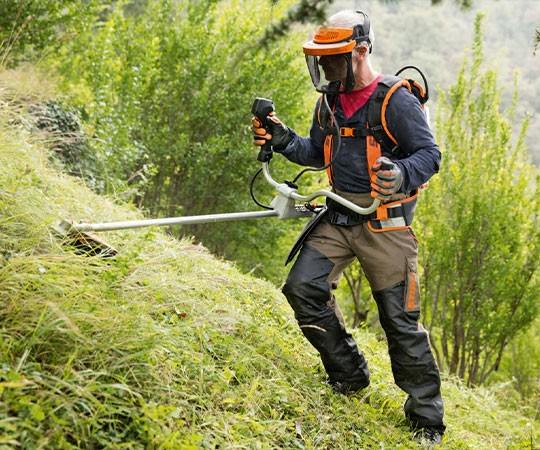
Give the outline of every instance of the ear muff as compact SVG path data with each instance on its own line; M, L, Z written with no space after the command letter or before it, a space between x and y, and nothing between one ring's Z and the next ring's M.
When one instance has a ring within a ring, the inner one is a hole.
M357 10L356 13L361 14L364 18L363 24L359 24L354 27L354 32L353 37L358 45L361 42L366 42L369 47L369 53L373 52L372 51L372 43L370 37L369 38L370 32L370 21L369 16L365 13L361 11Z

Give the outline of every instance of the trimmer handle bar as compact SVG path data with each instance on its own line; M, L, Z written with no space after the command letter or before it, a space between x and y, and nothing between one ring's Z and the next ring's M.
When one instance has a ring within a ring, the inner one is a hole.
M325 197L330 198L338 203L359 214L364 215L368 215L376 211L377 208L380 204L380 200L376 199L373 202L369 207L361 207L331 191L325 190L319 190L306 195L299 194L297 190L285 183L279 183L274 180L270 174L268 162L263 162L263 173L268 183L272 185L277 190L280 195L298 201L305 202L309 202L314 199L320 197Z

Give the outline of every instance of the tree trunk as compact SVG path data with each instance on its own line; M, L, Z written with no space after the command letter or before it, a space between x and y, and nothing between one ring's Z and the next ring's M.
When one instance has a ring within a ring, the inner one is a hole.
M361 325L366 323L368 315L368 310L367 306L362 307L361 295L362 275L360 272L356 278L349 269L344 271L344 276L352 296L354 305L354 312L352 328L356 328Z

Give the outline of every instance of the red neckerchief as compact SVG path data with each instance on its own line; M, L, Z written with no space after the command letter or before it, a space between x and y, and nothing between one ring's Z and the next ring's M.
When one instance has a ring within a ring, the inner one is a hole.
M382 77L382 74L379 74L370 84L361 89L357 90L347 93L343 93L339 94L339 98L340 104L343 110L346 119L349 119L355 112L366 104L370 97L374 92L376 88L378 83Z

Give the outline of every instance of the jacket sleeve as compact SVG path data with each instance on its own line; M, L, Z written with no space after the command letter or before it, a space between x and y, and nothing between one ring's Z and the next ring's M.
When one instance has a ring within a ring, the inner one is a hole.
M302 137L298 135L292 130L293 135L292 139L285 149L279 152L291 161L304 166L320 167L324 166L324 152L323 148L325 136L324 132L319 126L316 116L316 112L318 107L318 102L314 114L309 137Z
M441 159L441 153L435 141L426 117L418 99L405 88L400 88L393 95L390 100L386 114L389 130L396 139L405 157L394 161L400 168L404 175L402 191L409 192L417 188L430 179L433 175L439 171Z

